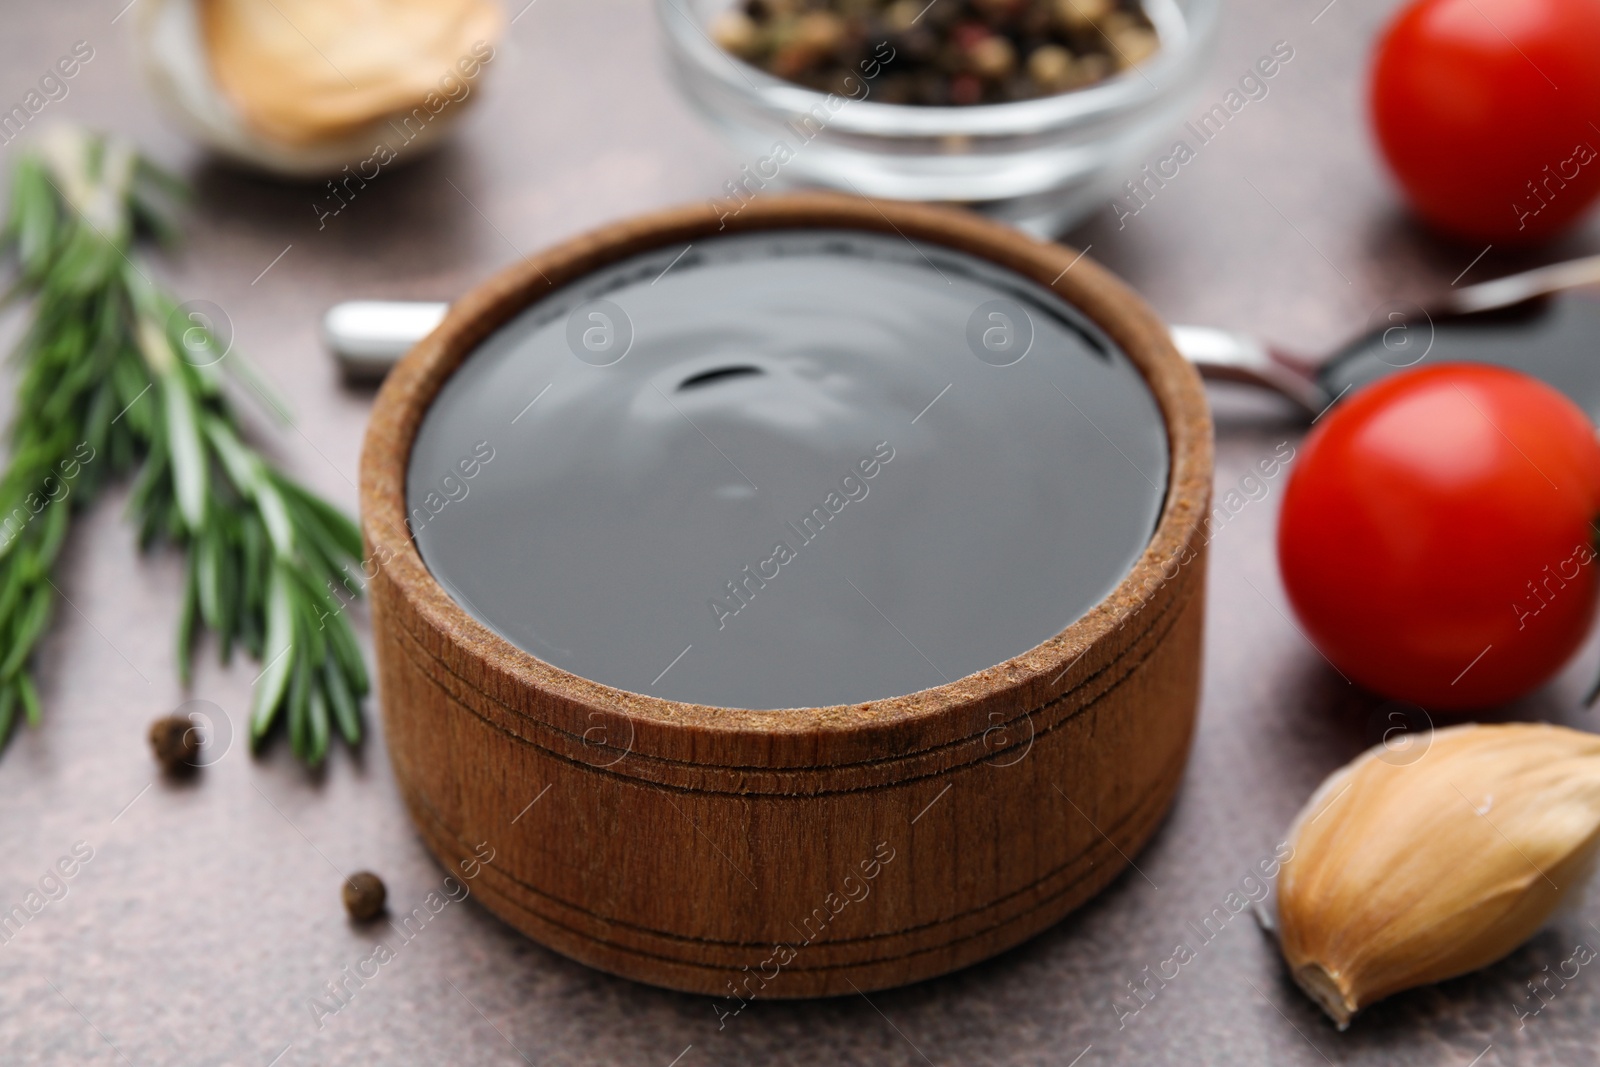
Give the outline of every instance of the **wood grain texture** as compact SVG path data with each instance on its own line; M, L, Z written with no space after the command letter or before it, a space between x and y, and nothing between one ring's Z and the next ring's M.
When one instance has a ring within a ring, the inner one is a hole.
M1159 523L1143 557L1108 599L1054 638L1007 662L934 689L862 705L755 712L683 704L617 690L568 674L507 643L467 615L431 578L408 534L404 490L411 443L429 403L474 345L534 300L605 263L718 233L717 215L707 206L672 209L592 232L518 264L471 292L391 376L379 396L362 455L362 521L374 567L373 611L386 737L403 796L429 847L451 867L483 841L498 849L477 890L499 916L555 950L607 971L671 988L737 997L810 997L889 987L950 971L1012 946L1056 921L1105 886L1155 830L1181 781L1197 708L1205 565L1201 525L1209 506L1212 428L1197 377L1172 348L1163 324L1116 278L1075 254L954 210L799 194L750 203L727 231L823 226L889 232L982 256L1049 286L1086 313L1124 349L1146 378L1168 425L1172 479ZM527 808L525 798L549 787L570 803ZM510 845L510 827L531 819Z

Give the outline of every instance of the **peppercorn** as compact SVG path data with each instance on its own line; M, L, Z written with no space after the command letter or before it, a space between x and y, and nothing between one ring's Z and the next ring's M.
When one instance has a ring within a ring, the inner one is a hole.
M884 20L889 29L895 32L908 32L920 19L922 8L915 0L895 0L885 11Z
M376 917L383 911L386 899L386 888L382 880L373 872L363 871L349 876L342 885L342 896L344 905L351 918L360 922L368 921Z
M991 35L974 44L968 51L968 59L973 71L986 80L998 81L1007 77L1014 70L1016 59L1015 50L1009 40L997 35Z
M974 22L966 22L955 26L949 35L950 41L955 47L963 52L969 51L991 36L985 25Z
M1134 26L1110 34L1117 50L1119 62L1126 67L1136 66L1155 52L1158 47L1158 41L1153 33Z
M1073 63L1072 54L1066 49L1057 45L1044 45L1034 50L1028 58L1027 65L1028 75L1037 86L1046 93L1061 92L1069 87Z
M820 55L831 52L838 47L845 34L845 24L839 16L827 11L814 11L801 16L795 27L795 40L798 45Z
M1113 0L1056 0L1057 15L1068 28L1086 28L1103 19L1114 10Z
M967 105L979 103L982 99L983 91L982 81L972 74L958 74L949 81L949 98L951 103L957 105Z
M1081 57L1075 65L1073 83L1078 86L1092 84L1112 75L1114 65L1112 60L1104 54L1095 53Z
M193 766L200 747L199 734L190 718L173 715L157 719L151 723L148 735L154 756L167 773L176 773Z
M755 22L747 15L737 10L721 12L711 23L710 32L715 43L726 51L742 58L753 58L758 54L760 45L759 32Z

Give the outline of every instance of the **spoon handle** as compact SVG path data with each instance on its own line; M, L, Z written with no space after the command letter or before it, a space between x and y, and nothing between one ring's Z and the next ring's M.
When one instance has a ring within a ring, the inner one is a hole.
M1509 307L1538 297L1576 288L1600 284L1600 254L1557 263L1453 290L1439 303L1438 309L1451 314L1470 314Z
M410 348L430 333L444 318L449 306L443 302L351 301L335 305L326 314L323 321L324 340L348 378L355 380L380 380Z

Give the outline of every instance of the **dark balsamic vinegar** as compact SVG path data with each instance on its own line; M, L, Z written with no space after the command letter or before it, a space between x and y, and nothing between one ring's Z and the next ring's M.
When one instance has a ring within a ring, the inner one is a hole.
M831 231L779 232L704 240L623 261L543 298L488 338L446 384L425 418L410 457L407 490L413 536L430 571L470 614L514 644L558 667L617 688L706 705L763 709L856 703L915 692L993 666L1050 638L1106 597L1145 549L1166 494L1169 460L1163 420L1139 372L1101 331L1048 290L977 258L895 237Z

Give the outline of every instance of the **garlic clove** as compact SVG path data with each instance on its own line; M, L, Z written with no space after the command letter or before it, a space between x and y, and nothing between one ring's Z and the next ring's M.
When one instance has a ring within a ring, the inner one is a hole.
M215 80L249 126L283 144L303 144L348 134L379 118L407 114L431 93L439 95L438 81L443 72L455 73L457 60L471 56L472 44L497 37L502 19L498 8L485 0L200 0L200 24Z
M477 93L476 84L505 25L500 6L486 0L145 0L138 13L139 39L147 75L154 88L196 138L235 161L288 177L323 177L372 158L380 142L389 148L379 158L414 157L443 138Z
M1600 736L1543 724L1467 725L1434 731L1425 754L1403 765L1384 760L1390 750L1378 745L1328 778L1304 808L1288 834L1293 853L1283 867L1277 888L1281 949L1297 983L1344 1029L1356 1011L1390 994L1474 971L1509 954L1586 885L1600 848Z

